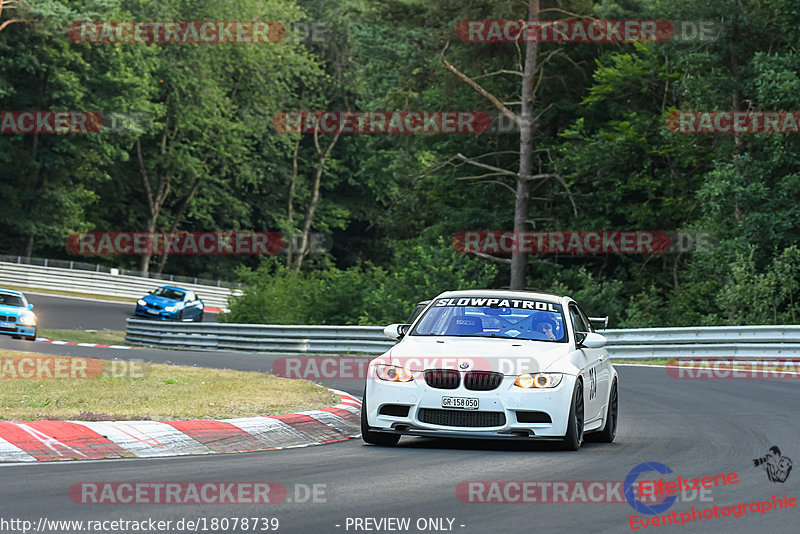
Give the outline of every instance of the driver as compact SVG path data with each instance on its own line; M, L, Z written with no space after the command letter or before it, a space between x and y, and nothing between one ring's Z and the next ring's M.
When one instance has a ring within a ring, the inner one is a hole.
M556 331L555 323L544 313L540 313L533 317L533 331L539 335L543 335L545 339L556 340L555 329Z
M553 332L553 325L551 321L547 320L537 321L534 325L535 332L536 331L544 334L546 338L553 340L557 339L556 338Z

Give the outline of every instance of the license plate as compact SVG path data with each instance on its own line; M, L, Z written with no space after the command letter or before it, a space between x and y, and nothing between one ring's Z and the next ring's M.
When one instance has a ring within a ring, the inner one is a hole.
M158 311L149 309L147 309L146 312L154 315L158 315Z
M7 328L13 328L16 326L12 323L4 322L0 322L0 327Z
M479 406L479 398L451 397L442 397L442 408L473 410L478 410Z

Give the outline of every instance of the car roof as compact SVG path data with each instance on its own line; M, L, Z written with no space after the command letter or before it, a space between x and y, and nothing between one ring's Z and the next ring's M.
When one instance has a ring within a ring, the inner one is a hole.
M166 285L164 286L160 286L160 288L162 288L176 290L184 292L188 292L190 290L187 290L187 289L175 286L170 286Z
M453 298L463 296L486 296L510 298L529 299L535 299L554 302L561 302L563 298L570 298L553 294L540 293L536 292L521 290L493 289L475 289L471 290L462 290L444 292L435 298Z
M25 296L22 292L15 290L0 288L0 293L4 293L9 294L20 296Z

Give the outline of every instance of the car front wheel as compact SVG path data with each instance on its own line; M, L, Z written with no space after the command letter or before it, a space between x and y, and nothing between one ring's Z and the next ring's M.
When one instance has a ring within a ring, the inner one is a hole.
M579 449L583 441L584 417L584 410L583 387L581 380L577 380L573 393L567 428L567 432L562 441L562 447L564 450L575 451Z
M366 393L366 389L365 387L361 409L361 424L362 440L366 443L381 446L393 446L397 444L401 436L398 434L389 434L372 431L368 425L367 414Z

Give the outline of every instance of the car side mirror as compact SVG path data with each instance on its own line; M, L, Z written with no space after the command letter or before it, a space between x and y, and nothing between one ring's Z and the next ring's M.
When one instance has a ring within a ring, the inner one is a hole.
M28 309L31 310L34 308L34 305L31 303L28 304Z
M398 341L407 334L410 324L391 324L384 328L383 332L385 336L389 339L394 341Z
M603 336L594 332L586 333L582 341L578 342L578 348L583 347L593 349L597 349L605 347L607 343L607 339Z

